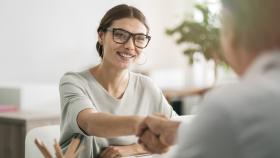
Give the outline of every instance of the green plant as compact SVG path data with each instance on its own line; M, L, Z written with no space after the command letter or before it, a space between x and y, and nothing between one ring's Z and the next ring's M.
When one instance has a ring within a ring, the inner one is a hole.
M194 18L190 19L185 18L179 25L174 28L167 29L166 31L167 35L171 36L175 34L179 34L179 36L176 40L177 45L178 44L188 44L187 48L183 51L185 55L187 55L191 64L193 63L193 54L196 52L201 52L207 60L212 59L213 59L216 64L226 63L222 55L221 48L220 50L219 32L219 28L217 25L217 19L218 19L216 14L210 12L208 6L205 4L196 4L195 9L201 13L203 18L200 22L193 19Z

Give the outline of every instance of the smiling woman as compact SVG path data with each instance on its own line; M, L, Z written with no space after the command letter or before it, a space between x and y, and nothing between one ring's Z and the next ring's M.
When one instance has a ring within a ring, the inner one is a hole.
M68 72L62 78L60 84L60 89L62 116L61 125L61 136L60 143L64 142L71 138L75 133L79 133L85 136L84 142L85 150L78 156L88 158L95 157L100 154L101 158L118 157L149 153L138 144L136 136L127 136L136 134L136 129L145 116L155 113L160 113L169 117L178 116L173 110L164 97L161 91L150 78L130 71L130 67L135 63L141 54L142 50L147 47L150 40L149 31L145 16L137 8L123 4L114 7L109 10L102 19L97 30L98 34L98 41L96 45L97 50L102 61L97 65L87 70L80 72Z
M147 34L146 36L148 28L139 20L135 18L128 17L123 19L115 20L109 28L100 27L98 34L99 34L98 47L102 58L110 60L110 64L115 64L115 68L120 66L123 68L127 68L138 58L141 53L143 48L147 46L150 38ZM117 55L119 60L115 60L112 55ZM101 47L104 50L100 50ZM115 63L119 61L121 63ZM105 64L107 63L102 62Z

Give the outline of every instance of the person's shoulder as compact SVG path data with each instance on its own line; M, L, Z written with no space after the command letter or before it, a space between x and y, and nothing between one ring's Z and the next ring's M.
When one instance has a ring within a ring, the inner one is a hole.
M220 85L216 86L207 93L206 92L205 98L208 99L214 98L222 96L227 96L232 97L233 95L231 94L236 94L235 92L240 90L242 88L239 83L232 83L230 84L224 85Z
M157 85L150 77L140 73L130 72L132 73L130 73L133 84L135 88L141 91L143 90L152 94L159 91L159 87Z
M243 98L245 98L242 94L242 90L243 88L240 83L234 83L234 84L219 86L221 87L216 87L207 92L204 96L200 106L198 107L197 116L200 116L195 119L201 121L204 123L211 124L211 126L222 124L229 121L238 116L240 116L240 110L243 109L242 106L245 102Z
M62 76L60 80L60 84L67 83L77 83L84 82L85 80L85 78L83 74L86 72L84 71L80 72L67 72Z
M153 80L148 76L143 74L134 72L130 72L130 74L135 81L138 82L145 84L154 84Z
M242 109L252 108L251 104L252 102L262 98L263 93L261 90L257 90L261 87L257 87L257 85L253 83L249 83L241 82L239 83L234 83L227 85L221 86L213 89L204 96L204 100L203 104L205 104L209 108L218 108L226 110L231 112L238 111Z

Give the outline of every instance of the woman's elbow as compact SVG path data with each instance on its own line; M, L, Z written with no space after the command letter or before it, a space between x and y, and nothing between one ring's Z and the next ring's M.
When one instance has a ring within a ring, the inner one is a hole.
M91 125L92 127L91 114L92 116L92 111L89 109L87 109L82 111L78 114L77 119L77 123L80 129L88 135L94 135L93 131Z

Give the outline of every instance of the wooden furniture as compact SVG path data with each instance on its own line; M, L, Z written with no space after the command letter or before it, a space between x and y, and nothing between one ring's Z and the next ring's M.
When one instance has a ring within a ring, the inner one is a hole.
M55 114L47 112L28 112L19 111L15 112L10 112L0 113L0 158L24 158L25 152L25 137L28 131L33 128L41 126L55 124L59 124L60 120L59 118L59 114Z
M214 87L209 87L197 88L193 87L195 88L188 88L177 90L171 90L169 89L163 90L163 93L167 99L168 100L170 100L174 98L181 98L191 96L198 95L202 95L208 91L209 90L213 88Z
M168 101L172 106L174 111L176 111L178 115L185 115L186 113L186 111L183 111L183 103L182 99L191 96L203 96L204 94L205 93L213 87L201 87L203 88L197 87L187 87L189 88L175 89L167 89L163 90L163 93L166 98ZM189 109L188 111L190 111Z

